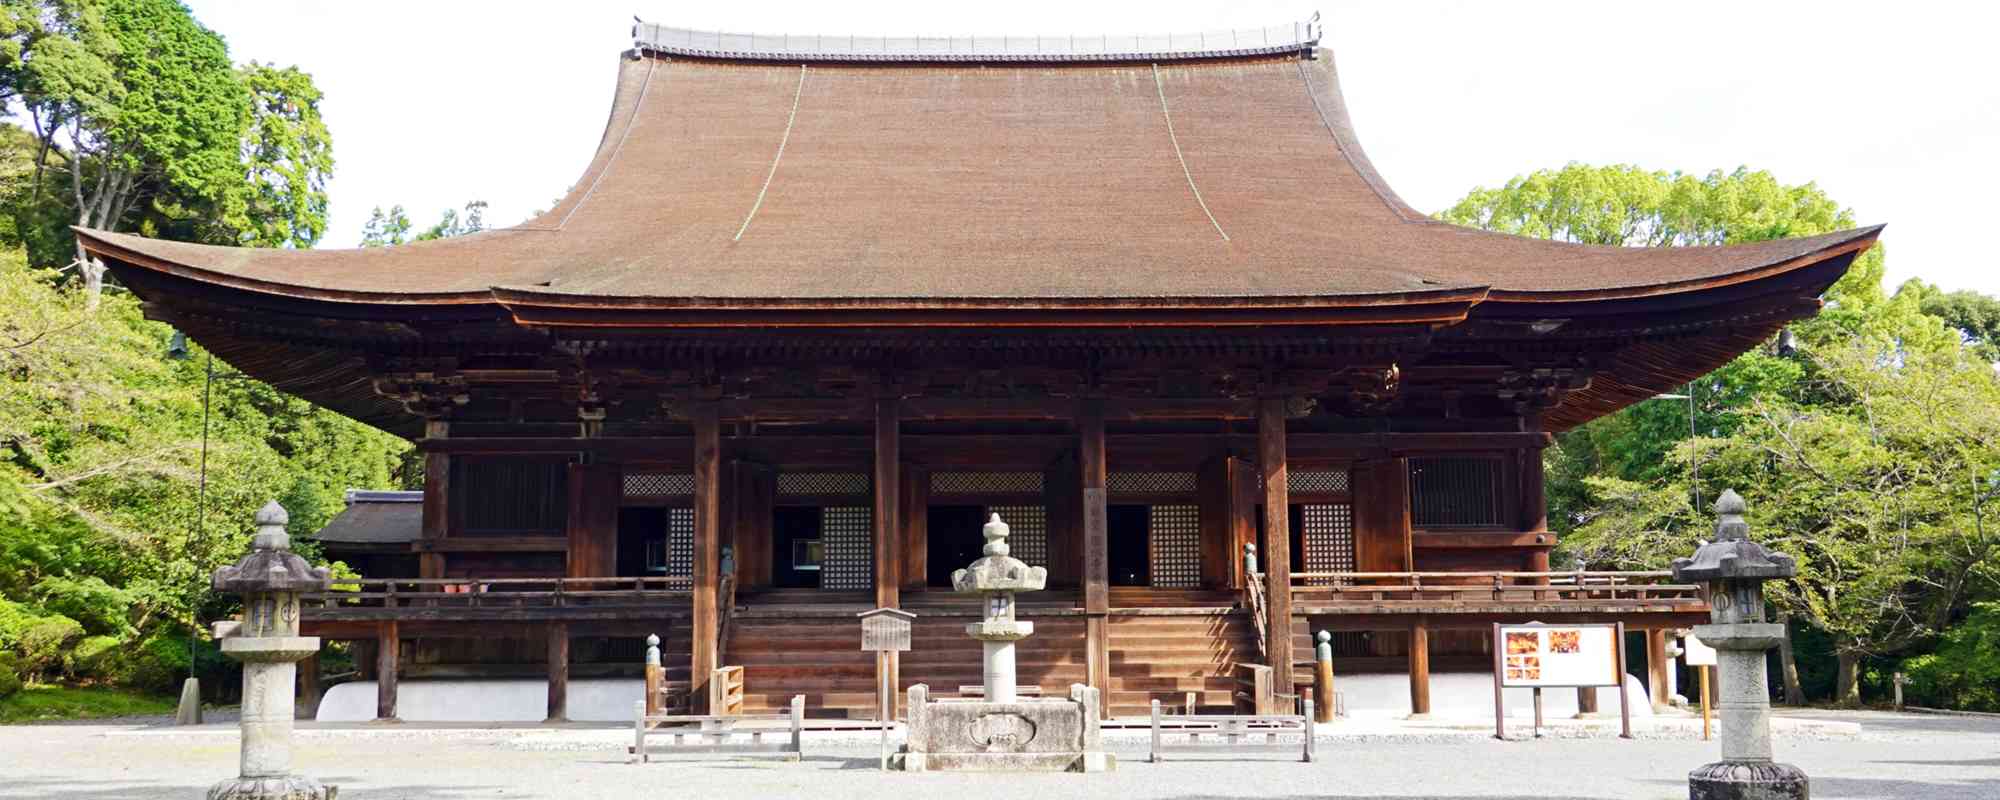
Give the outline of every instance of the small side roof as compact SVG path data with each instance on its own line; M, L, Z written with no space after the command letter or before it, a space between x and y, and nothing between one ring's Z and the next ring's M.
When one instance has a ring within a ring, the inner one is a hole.
M420 539L422 523L422 491L407 491L349 490L346 495L347 507L311 537L327 544L404 544Z

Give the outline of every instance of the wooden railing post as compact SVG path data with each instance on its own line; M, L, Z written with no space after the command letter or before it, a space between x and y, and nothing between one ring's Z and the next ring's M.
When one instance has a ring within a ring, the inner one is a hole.
M661 662L660 639L657 634L647 636L647 648L645 658L644 680L645 684L642 712L643 716L658 716L661 712L662 692L664 677L664 670Z

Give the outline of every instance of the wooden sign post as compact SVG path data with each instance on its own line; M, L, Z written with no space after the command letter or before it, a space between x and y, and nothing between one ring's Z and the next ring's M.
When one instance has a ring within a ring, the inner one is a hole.
M894 719L894 704L896 692L889 663L893 653L911 650L911 628L916 615L898 609L878 608L858 615L862 623L862 650L876 652L878 684L878 718L880 725L880 768L886 772L888 757L888 730Z
M1687 664L1697 670L1699 677L1700 701L1702 712L1703 733L1702 737L1704 741L1709 740L1712 734L1712 712L1711 683L1713 671L1717 662L1717 654L1715 649L1701 642L1694 634L1690 633L1684 637L1683 648Z
M1631 738L1628 691L1623 676L1623 623L1561 625L1530 623L1509 625L1497 623L1492 626L1496 738L1505 739L1504 688L1530 688L1533 694L1534 734L1539 739L1543 722L1542 688L1591 688L1616 685L1620 693L1621 738Z

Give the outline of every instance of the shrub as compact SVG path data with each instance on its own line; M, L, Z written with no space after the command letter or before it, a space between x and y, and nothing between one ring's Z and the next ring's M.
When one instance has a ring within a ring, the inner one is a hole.
M19 691L23 685L23 680L19 673L18 662L14 654L9 652L0 651L0 698L5 698Z
M110 678L115 676L115 667L122 655L122 641L116 636L99 635L86 637L69 650L63 660L64 672L72 678Z
M1965 620L1947 632L1935 652L1905 660L1903 666L1910 679L1909 692L1913 703L1961 710L2000 711L2000 602L1978 603Z
M45 578L36 584L33 591L40 600L41 609L74 619L82 624L88 633L95 635L126 635L131 627L128 615L135 602L131 592L111 586L99 577L91 576L79 579L62 577Z
M172 692L189 668L188 642L186 638L167 634L155 634L121 648L119 657L114 658L116 680L125 686L151 692Z
M50 615L43 618L23 631L18 647L24 662L24 671L30 674L37 674L59 665L68 646L83 636L83 626L75 621L59 615Z

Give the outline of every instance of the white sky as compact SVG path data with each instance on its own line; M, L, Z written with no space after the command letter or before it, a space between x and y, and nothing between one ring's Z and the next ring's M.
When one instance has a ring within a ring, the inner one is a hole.
M939 2L729 2L444 0L188 0L198 19L227 38L234 59L296 64L315 75L335 142L331 230L322 247L353 246L372 207L402 203L420 227L471 199L489 201L488 224L512 224L559 197L592 155L608 113L616 58L630 43L631 19L742 32L843 34L1164 33L1279 24L1322 12L1353 117L1367 153L1407 201L1428 212L1445 208L1471 188L1572 161L1702 173L1744 165L1770 170L1785 182L1815 181L1863 223L1886 222L1891 285L1909 277L2000 294L2000 268L1983 239L1996 222L1987 205L2000 180L2000 6L1983 3L1781 2L1351 2L1331 0Z

